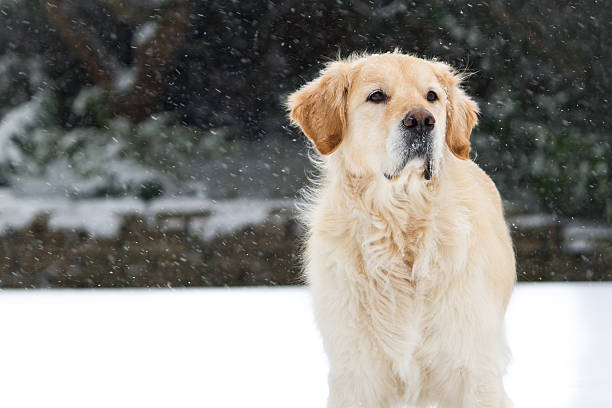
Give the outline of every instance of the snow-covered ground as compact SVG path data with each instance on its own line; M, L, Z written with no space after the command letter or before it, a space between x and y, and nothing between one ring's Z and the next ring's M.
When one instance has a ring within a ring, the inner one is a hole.
M0 407L14 408L175 407L179 408L198 407L324 407L326 398L326 359L313 321L308 294L305 288L273 288L233 289L132 290L0 290ZM507 389L517 408L603 408L612 406L612 284L539 283L518 285L507 315L507 331L514 359L506 379Z

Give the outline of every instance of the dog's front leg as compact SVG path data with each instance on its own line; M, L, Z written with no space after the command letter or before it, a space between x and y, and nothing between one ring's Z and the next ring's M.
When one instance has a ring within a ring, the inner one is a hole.
M352 320L351 315L342 314L342 318L330 320L322 319L321 326L325 347L330 361L328 408L351 408L355 407L370 408L392 408L399 395L397 378L394 374L391 363L378 344L358 321ZM334 308L327 308L328 312L333 314ZM332 322L334 327L329 327Z
M483 369L478 372L466 370L463 370L460 376L462 380L458 382L456 389L446 394L444 399L439 404L439 408L510 408L514 405L508 398L504 391L501 373L495 370ZM490 362L489 368L493 366L495 362ZM453 383L452 379L449 383Z
M473 378L468 378L466 382L467 387L464 391L463 403L458 406L468 408L511 408L513 405L505 393L503 386L501 374L493 373L491 374L487 373L486 377L478 376L473 376Z
M341 290L334 279L326 280L325 291L320 287L321 279L310 279L313 289L313 302L318 325L321 331L323 342L330 363L328 408L391 408L398 395L397 381L390 361L369 328L368 319L361 302L354 291Z
M359 367L356 364L337 370L332 369L329 376L329 389L328 408L351 408L355 407L366 408L388 408L395 407L397 402L397 387L387 368L382 366L381 362L371 362L366 365Z

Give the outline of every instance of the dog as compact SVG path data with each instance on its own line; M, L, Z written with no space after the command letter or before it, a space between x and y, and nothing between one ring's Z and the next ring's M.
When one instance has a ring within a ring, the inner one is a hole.
M395 52L383 54L362 54L329 63L318 77L289 96L287 102L290 120L313 142L321 175L301 211L307 232L303 259L306 279L311 289L315 316L330 364L328 407L510 407L502 382L509 356L504 330L504 316L516 279L514 252L498 192L493 182L469 157L471 131L478 121L479 108L461 87L463 76L444 63Z

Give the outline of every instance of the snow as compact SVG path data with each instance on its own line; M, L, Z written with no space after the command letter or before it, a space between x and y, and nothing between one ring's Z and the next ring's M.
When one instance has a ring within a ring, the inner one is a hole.
M602 247L607 241L608 245L612 244L612 226L594 222L572 222L563 230L564 248L567 252L579 254L593 252L597 242L602 242Z
M136 82L136 71L132 68L123 68L117 72L116 76L114 80L114 86L117 91L126 91L131 90Z
M201 289L191 290L5 291L0 293L0 304L5 311L10 307L14 312L0 314L0 345L4 355L0 377L0 407L148 407L272 407L298 399L298 406L322 406L325 396L325 360L312 319L306 291L299 289ZM310 391L303 391L306 383Z
M14 136L23 133L25 129L34 125L37 118L40 105L40 99L34 99L25 102L8 112L0 121L0 162L5 162L14 163L20 161L21 157L19 150L15 145L12 140Z
M125 199L103 200L97 200L65 201L61 200L55 201L58 205L50 215L49 226L52 230L80 230L89 232L93 235L107 237L116 235L120 229L122 224L122 215L129 214L138 213L142 211L144 207L143 201L131 198L123 198Z
M221 235L263 222L275 208L293 208L293 201L289 200L238 199L217 201L198 197L175 197L161 198L148 205L136 198L94 199L71 200L63 197L44 197L20 196L10 189L0 189L0 233L4 233L11 229L21 229L31 224L38 215L47 214L49 218L49 227L53 230L79 230L98 237L109 237L116 236L120 230L125 215L140 214L150 223L154 222L156 215L162 213L179 216L183 214L211 214L208 216L193 217L189 222L189 229L205 241Z
M95 86L82 88L78 94L74 99L71 109L74 114L81 116L86 115L89 105L101 101L104 95L104 91L103 88Z
M3 355L0 373L0 406L13 408L130 407L324 407L327 393L326 376L327 364L318 333L314 325L308 293L305 288L82 290L0 290L0 349ZM612 323L607 313L612 309L612 284L556 283L518 284L507 314L507 331L514 358L506 378L506 387L517 408L604 408L612 405L609 388L612 383Z
M34 221L35 217L41 214L48 214L50 229L82 230L96 236L113 236L118 232L122 222L121 218L123 214L139 212L145 208L143 202L137 199L129 198L108 200L102 199L81 200L77 201L59 197L37 197L19 196L9 189L0 189L0 232L4 233L10 229L20 229L26 227Z
M509 218L509 222L510 224L519 228L526 228L530 229L535 228L544 228L551 227L556 222L554 217L549 214L527 214L523 215L517 215Z
M267 217L273 208L282 208L293 207L293 202L290 200L264 200L239 199L235 200L227 201L216 206L216 211L212 213L211 217L204 219L198 223L194 219L193 231L205 240L209 240L218 235L224 235L240 229L248 225L256 225Z
M612 397L609 392L612 381L612 321L608 313L612 308L612 283L532 283L521 284L513 297L507 317L507 331L514 358L506 383L509 394L513 397L516 407L537 407L564 408L577 407L602 408L612 406Z
M157 31L158 27L156 22L147 22L138 27L134 35L134 43L136 47L141 46L149 42L155 35Z

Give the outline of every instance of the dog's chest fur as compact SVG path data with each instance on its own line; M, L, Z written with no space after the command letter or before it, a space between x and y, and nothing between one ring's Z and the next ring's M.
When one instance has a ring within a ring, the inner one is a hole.
M329 183L318 203L326 205L315 209L310 225L319 227L313 232L314 242L326 244L317 247L317 259L323 260L322 268L335 277L336 284L346 286L341 292L351 296L346 302L345 319L356 319L354 323L362 328L388 358L401 378L420 378L412 369L421 370L429 358L427 355L417 355L423 340L431 335L429 323L442 308L437 300L440 294L448 293L447 288L442 287L452 273L464 266L469 235L469 214L446 193L442 196L437 179L426 185L417 173L400 183L378 185L367 180L343 178L341 183ZM450 205L453 211L440 211L440 205Z
M430 273L436 269L435 260L428 259L426 254L438 252L430 247L438 245L435 235L435 191L424 186L420 179L417 187L411 186L410 179L406 184L394 189L387 190L383 196L380 191L373 191L367 188L351 188L352 200L347 200L349 213L353 214L355 219L349 222L348 233L343 237L347 242L347 246L358 248L359 264L356 285L360 290L360 303L370 319L369 328L383 350L390 356L395 356L405 353L410 343L416 343L421 335L419 317L422 313L419 300L422 296L423 290L432 284Z

